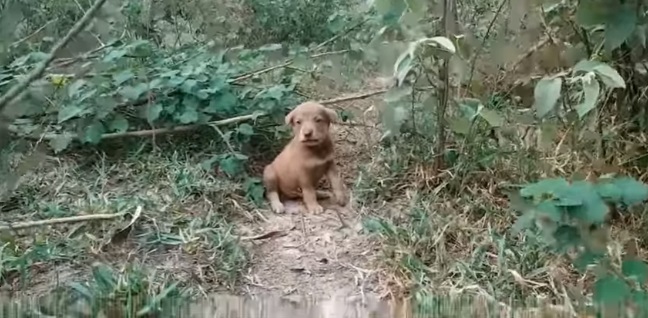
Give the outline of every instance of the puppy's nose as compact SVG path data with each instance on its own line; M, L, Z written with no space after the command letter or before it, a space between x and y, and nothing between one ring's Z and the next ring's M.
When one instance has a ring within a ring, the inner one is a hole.
M312 130L308 130L304 132L304 136L307 137L307 138L312 136Z

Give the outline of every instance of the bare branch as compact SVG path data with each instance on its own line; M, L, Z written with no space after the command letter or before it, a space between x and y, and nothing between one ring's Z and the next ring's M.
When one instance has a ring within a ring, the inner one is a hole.
M37 67L22 81L13 87L2 96L0 98L0 113L8 105L12 103L18 97L22 95L32 82L41 77L49 65L55 58L63 47L67 45L69 41L84 29L106 1L107 0L97 0L95 3L73 27L68 32L64 38L57 42L50 52L47 58Z
M254 120L256 118L266 116L267 114L260 112L252 114L239 116L226 119L199 124L171 127L173 128L161 128L148 130L121 132L123 133L110 133L102 135L102 140L129 137L144 137L179 132L196 130L201 127L209 125L209 126L218 127L230 124L234 124L250 120ZM387 89L378 90L366 92L325 100L319 101L319 103L326 105L361 99L367 98L379 94L385 93ZM47 140L52 140L64 136L68 136L72 138L78 138L76 134L63 135L57 134L44 134L46 135L32 136L28 136L25 138ZM10 129L15 133L16 129Z

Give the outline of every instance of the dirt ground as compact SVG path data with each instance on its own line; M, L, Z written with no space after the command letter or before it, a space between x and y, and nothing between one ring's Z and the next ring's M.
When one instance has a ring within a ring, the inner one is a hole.
M357 179L358 167L371 160L371 154L380 133L377 123L376 105L381 97L377 96L336 104L329 107L352 112L358 124L338 124L332 128L336 141L337 160L351 198L346 207L340 207L330 202L322 201L325 211L317 215L306 212L302 202L287 201L287 211L281 215L268 210L257 211L264 221L258 222L243 221L237 225L243 236L250 236L277 231L281 233L271 238L253 242L249 248L252 252L252 265L245 277L246 283L240 287L243 293L254 295L270 293L279 293L285 296L291 295L324 297L335 296L350 297L385 296L390 292L382 282L375 255L380 255L379 247L363 234L362 223L364 207L355 205L353 198L353 185ZM367 85L365 91L383 89L382 83L377 81Z

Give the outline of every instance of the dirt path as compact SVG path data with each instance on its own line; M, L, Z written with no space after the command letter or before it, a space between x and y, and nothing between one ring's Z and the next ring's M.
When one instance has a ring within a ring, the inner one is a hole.
M375 126L375 112L370 111L378 97L347 102L333 107L354 113L354 121L363 123L360 125L337 124L332 129L336 137L336 149L338 160L348 191L351 191L351 203L342 208L328 202L322 202L327 211L317 215L301 212L305 209L300 202L287 202L287 211L283 214L276 214L268 210L258 211L259 219L266 218L263 222L238 224L243 235L256 235L273 231L282 231L281 235L269 239L256 241L250 247L252 254L252 265L246 277L246 283L242 291L247 294L279 293L285 295L328 297L336 296L351 297L385 296L386 288L380 281L380 274L374 261L380 253L378 246L363 234L361 208L353 200L353 184L357 177L357 168L364 161L370 160L370 153L379 133L378 129L367 126ZM370 90L379 88L377 83L365 88Z

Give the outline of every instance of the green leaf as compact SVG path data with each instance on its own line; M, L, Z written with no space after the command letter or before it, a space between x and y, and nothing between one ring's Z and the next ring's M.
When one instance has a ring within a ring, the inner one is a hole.
M455 133L463 135L468 135L471 126L471 122L469 119L462 117L453 117L455 118L451 118L447 119L449 128Z
M481 107L478 112L479 116L485 120L492 127L501 127L504 123L504 119L497 111L488 109L484 107Z
M479 115L478 112L484 107L479 99L471 98L463 98L458 101L459 108L462 115L471 121L475 119ZM432 96L429 98L433 98Z
M593 26L604 23L609 9L601 1L595 0L590 0L584 1L578 3L576 14L576 20L579 25L585 27Z
M404 12L406 12L407 6L406 2L403 0L376 0L374 3L378 13L382 16L382 20L384 24L388 25L392 25L397 24Z
M517 218L516 222L513 224L512 229L512 234L515 235L519 233L524 230L531 228L533 226L535 219L535 215L534 211L526 211L521 215Z
M73 139L73 136L69 134L61 134L57 136L49 141L49 144L55 153L59 153L64 150L68 148L71 143Z
M238 133L242 134L243 135L250 136L254 134L254 131L252 126L246 123L244 123L240 125L239 126L237 129Z
M543 216L547 218L552 221L557 222L561 221L562 217L562 213L560 209L550 201L544 201L536 206L536 217Z
M629 259L631 260L624 260L622 263L622 274L626 277L635 279L641 284L645 283L648 278L648 265L644 262L640 260L635 260Z
M286 87L283 85L275 85L266 90L266 95L270 98L278 101L282 99L286 91Z
M125 86L120 89L118 93L125 98L132 101L139 99L148 89L148 85L145 83L140 83L134 86Z
M450 39L447 38L442 36L435 36L437 37L427 38L426 38L420 41L424 43L424 44L443 49L443 50L448 52L454 54L456 53L456 49L455 46Z
M586 115L593 109L595 108L596 104L600 91L600 83L592 76L587 77L583 77L581 81L583 86L584 96L583 103L576 106L576 110L578 114L581 119Z
M583 73L593 72L599 65L606 64L604 63L599 61L583 59L584 60L581 60L574 66L573 71L574 73L585 72Z
M584 273L589 265L595 264L596 262L604 257L602 254L590 251L583 251L574 261L574 265L579 272Z
M570 211L574 217L594 223L600 223L604 222L606 217L609 212L609 208L608 206L599 195L595 187L590 183L586 181L574 181L568 191L572 195L577 196L582 200L583 204L580 206L570 207Z
M603 63L601 63L594 68L594 71L608 88L625 88L626 85L624 80L615 69L608 65Z
M85 110L80 106L78 105L70 105L63 107L59 112L57 116L58 122L58 124L60 124L67 121L71 119L79 116L84 113Z
M594 303L599 304L619 304L625 301L630 295L631 291L628 285L622 280L613 276L606 276L597 280L594 285L593 298Z
M605 46L609 53L623 44L632 34L636 26L637 20L637 14L636 9L628 4L625 4L611 10L607 13L605 28Z
M265 189L262 182L259 178L247 178L245 181L243 186L245 190L246 196L249 199L253 202L258 205L262 204L264 200Z
M238 99L236 95L229 91L223 91L211 99L209 106L202 111L209 114L226 113L234 113L238 102Z
M69 97L73 98L77 96L78 96L81 91L81 89L87 82L87 81L80 79L76 80L68 86L67 91Z
M108 126L108 131L111 132L115 132L122 133L127 131L129 127L129 124L127 120L123 115L119 114L115 114L114 118L113 119Z
M569 183L565 179L559 178L551 178L549 179L544 179L536 183L532 184L526 186L520 190L520 195L525 198L533 197L536 198L540 198L544 195L563 191L569 187Z
M623 195L622 190L618 186L611 182L605 182L601 183L597 183L595 186L596 190L601 197L605 200L609 200L611 202L616 203L621 201Z
M648 186L641 182L628 177L624 177L622 178L617 178L612 181L612 185L613 184L620 189L623 203L628 206L643 202L648 198Z
M199 118L199 114L195 108L184 108L184 109L178 119L182 124L188 124L197 122Z
M127 81L135 77L135 75L129 68L118 73L113 75L113 81L115 85L120 86Z
M413 66L414 53L415 47L415 43L410 43L408 49L399 56L396 61L394 65L394 76L397 80L397 86L402 85L403 81Z
M100 142L105 131L104 125L100 121L96 121L86 127L83 131L82 141L92 144L97 144Z
M550 112L553 110L561 94L562 78L558 77L553 78L547 77L543 77L536 85L534 91L534 107L536 110L536 114L538 118L543 118Z
M219 167L221 171L232 177L239 175L243 172L243 162L247 160L247 157L240 155L232 155L230 154L225 156L219 160Z
M634 290L633 289L631 298L637 308L637 310L635 313L635 317L645 317L648 313L648 294L644 291L640 291Z

